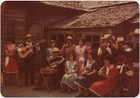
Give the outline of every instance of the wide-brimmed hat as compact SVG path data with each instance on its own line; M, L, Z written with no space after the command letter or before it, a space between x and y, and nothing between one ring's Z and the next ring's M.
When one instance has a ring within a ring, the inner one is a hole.
M53 48L52 52L53 51L54 52L58 52L61 51L57 48Z
M124 42L124 38L122 37L117 37L117 42Z
M111 35L109 34L105 34L103 38L102 36L101 39L105 39L109 37Z
M33 37L31 34L26 34L26 38Z
M130 35L136 35L140 34L139 31L139 29L135 29L135 31L131 33L128 34Z
M72 37L73 36L69 36L65 39L69 40L73 40Z

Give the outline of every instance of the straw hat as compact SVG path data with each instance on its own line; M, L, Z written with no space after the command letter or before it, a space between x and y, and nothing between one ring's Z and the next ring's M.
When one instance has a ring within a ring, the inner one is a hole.
M26 38L32 37L34 37L30 35L32 34L26 34Z
M103 38L102 36L101 39L105 39L109 37L111 35L109 34L105 34Z
M69 36L65 39L69 40L73 40L72 37L73 36Z
M139 29L135 29L135 32L131 33L128 34L130 35L135 35L140 34L139 31Z
M57 48L53 48L52 52L53 51L54 52L58 52L61 51Z
M117 42L124 42L124 38L122 37L117 37Z

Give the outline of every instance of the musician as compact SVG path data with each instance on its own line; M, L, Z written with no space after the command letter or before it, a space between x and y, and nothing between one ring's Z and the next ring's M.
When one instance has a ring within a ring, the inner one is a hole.
M11 79L11 75L14 74L15 74L16 79L17 83L17 86L21 87L20 83L19 82L19 74L17 73L19 73L17 61L14 54L15 53L15 49L17 45L13 44L13 38L9 37L7 39L7 45L4 46L4 51L6 55L3 69L3 72L6 73L6 74L8 77L9 86L12 86Z
M98 54L100 63L100 67L104 66L104 56L106 56L108 54L112 54L112 52L109 46L110 46L110 41L109 43L108 36L109 38L110 34L105 34L104 37L100 38L103 40L103 44L98 48Z
M72 36L68 36L66 39L67 43L64 45L63 46L60 52L61 55L67 60L68 60L68 55L72 53L74 53L75 44L73 44L73 41Z
M46 49L47 54L47 58L50 58L48 57L53 56L53 54L52 50L57 47L54 46L56 45L56 41L55 40L51 40L51 47Z
M117 82L118 72L118 70L114 64L115 60L114 56L110 55L106 55L105 58L104 63L105 61L105 65L99 70L98 75L99 75L103 76L107 79L99 81L93 83L89 88L89 90L91 90L95 95L103 97L110 91L115 88L116 88L118 80ZM103 70L106 70L104 73Z
M64 74L64 70L65 66L64 67L65 59L63 57L59 55L59 51L61 51L57 49L59 48L54 48L53 50L53 54L54 56L49 57L46 62L46 69L53 68L54 69L58 69L58 73L54 74L53 77L53 83L55 87L59 84L57 83L60 78L61 80L61 78L63 75ZM33 90L38 90L38 89L41 85L43 81L43 79L40 73L39 78L37 85ZM45 74L44 76L46 76Z
M133 64L132 72L128 73L132 75L133 75L133 76L129 85L128 93L127 96L130 97L136 97L139 93L139 36L140 32L139 34L139 29L136 29L135 32L131 33L128 34L132 35L133 39L132 39L135 45L133 49L131 51L127 52L118 47L118 46L116 43L113 47L117 50L117 52L128 57L132 57L132 66Z
M132 58L124 56L123 57L123 62L124 60L123 65L121 68L121 72L119 73L123 74L121 76L121 96L123 96L127 94L130 81L131 81L132 75L129 75L129 72L132 71L131 67L132 69L132 65L129 64L131 64L131 60ZM123 46L125 51L130 52L128 51L132 50L133 46L133 42L129 41L128 41L126 42L125 42L124 46Z
M118 69L120 69L123 63L123 58L122 57L124 56L116 51L113 55L114 55L116 60L115 65L116 65ZM124 38L122 37L117 37L117 41L118 45L119 48L123 49L124 42Z
M82 96L87 97L89 93L88 90L88 89L93 82L97 81L98 75L97 77L98 71L98 65L96 61L94 60L95 54L91 51L89 51L87 57L89 59L85 60L85 61L83 65L82 70L83 70L82 75L78 76L75 80L74 82L77 86L78 90L78 95L77 93L76 97L81 97ZM82 90L84 90L85 94L83 96Z
M25 81L24 79L25 87L29 86L28 85L28 79L29 75L28 70L30 73L30 79L31 85L35 86L33 85L35 85L34 82L34 58L36 54L37 56L39 49L40 51L40 47L38 43L36 43L36 46L35 48L34 46L33 51L29 54L28 55L28 56L24 58L24 75ZM31 45L31 46L35 45L35 43L32 42L32 38L31 34L27 34L26 37L26 41L22 43L18 46L17 46L16 50L19 52L27 53L27 50L24 50L20 48L22 47L26 47L27 45Z

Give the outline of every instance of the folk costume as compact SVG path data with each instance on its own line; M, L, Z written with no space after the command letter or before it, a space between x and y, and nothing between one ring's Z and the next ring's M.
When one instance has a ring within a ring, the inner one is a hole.
M80 70L86 58L85 57L87 52L91 50L91 47L87 46L84 45L81 49L79 45L77 46L76 46L74 50L77 56L76 60L79 64L79 66L78 71L79 71L78 75L81 75L82 71Z
M24 75L25 81L24 79L25 86L28 86L28 79L29 75L28 70L30 73L30 79L31 85L34 85L34 60L35 56L39 53L37 52L40 51L40 47L36 47L38 46L34 47L32 52L28 54L28 56L24 58ZM24 42L17 46L16 49L19 53L20 52L22 51L21 47L26 47L28 45L32 46L36 44L32 42L28 43L27 41L25 42ZM28 34L25 36L28 37L28 36L31 37L31 36L32 35Z
M65 59L61 56L56 57L52 56L48 58L45 65L46 65L45 68L48 67L50 67L54 65L57 65L56 69L58 69L58 73L55 73L53 76L53 83L56 88L56 86L58 81L64 73L64 67L65 69L64 63L65 65ZM43 82L43 79L40 73L39 78L37 83L37 87L33 90L36 90L40 87ZM44 76L47 76L45 73Z
M72 89L77 90L77 88L74 82L75 78L77 78L78 74L77 73L69 74L68 76L66 72L63 77L61 83L61 87L63 82L64 83L69 87ZM65 67L66 67L68 72L72 72L76 70L76 67L77 69L79 65L75 60L72 65L71 63L70 65L70 61L68 61L65 63Z
M97 81L98 76L98 72L95 73L97 74L91 75L83 75L79 76L75 79L74 83L77 84L83 88L88 89L91 85L93 82ZM98 65L96 61L95 60L90 64L89 65L89 60L85 60L84 64L86 65L86 68L88 68L89 72L96 71L98 71Z
M4 72L8 74L17 73L19 72L18 67L17 61L14 55L12 56L7 56L5 57L5 61L3 69L3 73ZM5 45L4 47L4 51L10 53L14 53L15 51L16 45L14 44L10 44L12 45Z
M102 97L104 96L110 91L115 88L116 88L117 84L118 80L117 82L118 70L115 65L112 65L109 69L108 66L104 65L104 69L106 69L106 73L109 77L110 76L114 78L113 80L107 78L104 80L98 81L93 83L89 88L90 90L99 96L103 96Z
M67 61L68 59L69 54L75 53L74 52L74 50L75 44L72 43L68 44L68 43L64 45L63 46L60 52L60 53ZM65 39L73 41L72 37L70 36L69 36Z

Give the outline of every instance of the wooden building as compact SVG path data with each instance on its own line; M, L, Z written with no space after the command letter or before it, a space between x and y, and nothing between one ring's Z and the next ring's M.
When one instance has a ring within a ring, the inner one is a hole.
M137 2L127 2L129 3L124 3L112 5L107 6L90 8L88 12L83 14L84 15L75 16L70 19L68 19L52 26L46 29L47 39L52 39L57 40L58 44L58 47L61 48L64 43L65 39L67 35L72 35L74 39L74 43L77 44L78 44L78 42L79 38L84 37L87 41L87 45L89 45L93 48L91 49L97 53L97 50L102 41L100 38L104 36L104 34L106 34L108 33L112 35L116 38L119 37L125 37L123 38L127 40L132 38L127 34L133 31L137 28L139 28L139 6Z
M74 40L74 44L78 44L78 42L79 38L84 37L87 39L87 44L91 46L93 50L97 50L97 47L103 42L99 39L106 33L109 33L115 36L122 36L132 39L126 34L128 33L136 28L138 28L139 21L139 17L138 13L139 13L138 5L136 2L128 1L73 1L6 1L2 3L1 8L1 64L3 67L5 55L3 46L6 45L6 39L9 35L15 39L15 44L19 44L25 41L25 36L28 32L29 33L33 35L33 42L37 42L44 38L47 39L47 43L41 44L41 50L39 55L36 59L35 61L36 65L38 65L42 64L43 59L45 59L46 53L46 47L50 47L50 40L53 39L57 41L57 46L61 49L62 45L65 43L65 39L68 35L72 35ZM19 61L18 59L19 67L23 67L23 61L21 58Z

